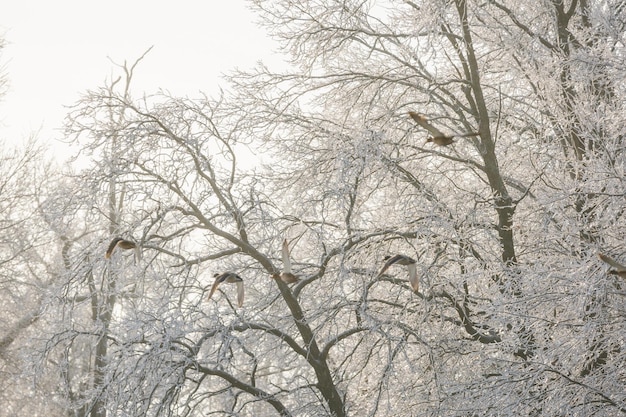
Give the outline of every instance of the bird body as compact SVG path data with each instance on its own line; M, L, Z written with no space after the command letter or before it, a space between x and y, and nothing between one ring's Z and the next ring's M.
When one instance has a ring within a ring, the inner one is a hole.
M453 137L451 136L433 136L435 137L431 137L427 138L427 142L433 143L439 146L446 146L451 144L454 143Z
M114 251L118 247L125 250L135 249L135 255L138 261L140 256L139 248L135 242L118 237L116 237L111 241L105 254L105 259L110 259Z
M243 304L244 298L244 285L243 280L240 276L235 273L231 272L225 272L221 274L214 274L215 280L211 288L208 296L206 301L209 301L221 283L232 283L236 284L237 288L237 295L238 305L240 308Z
M295 283L299 281L301 279L300 278L292 273L285 272L281 272L280 277L281 280L286 283Z
M610 257L601 253L598 253L598 257L603 261L614 268L616 269L612 270L609 270L608 273L612 275L617 275L621 277L626 279L626 266L619 263Z
M279 279L285 283L289 284L298 282L299 278L295 275L291 273L290 273L281 272L281 273L277 274L279 273L272 274L272 278L275 279Z
M407 266L409 274L409 280L414 291L417 292L419 289L419 280L417 274L416 261L413 259L405 255L398 254L393 256L387 256L383 259L387 261L383 266L377 277L379 277L390 267L395 264L400 265Z
M440 146L446 146L454 143L453 137L460 137L477 136L481 133L476 132L460 133L456 133L451 135L447 135L437 128L428 122L427 118L415 112L410 111L409 116L418 124L428 131L432 136L427 139L427 142L430 142Z

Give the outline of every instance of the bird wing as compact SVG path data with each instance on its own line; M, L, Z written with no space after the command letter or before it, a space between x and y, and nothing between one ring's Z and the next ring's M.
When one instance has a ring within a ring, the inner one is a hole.
M217 289L220 283L220 276L218 276L212 286L206 301L210 300L213 295Z
M410 111L409 114L412 119L418 124L424 128L428 131L435 137L445 137L446 135L428 122L427 118L415 112Z
M407 265L407 266L409 274L409 280L414 291L417 292L419 288L419 279L417 275L417 270L416 265L415 263L411 263Z
M243 304L244 300L244 282L242 281L238 281L237 283L236 281L237 291L237 295L238 305L240 308Z
M115 238L111 241L105 254L105 259L109 259L118 243L124 239L122 239L118 237L116 238Z
M282 246L282 255L284 267L283 270L287 273L291 273L291 266L289 249L287 239L284 239Z
M388 259L377 276L378 277L379 277L392 265L397 262L401 259L401 255L396 255Z
M376 278L377 278L383 275L385 271L389 268L390 264L388 262L384 264L384 265L380 271L377 275Z
M138 244L136 247L135 245L134 252L135 260L137 263L141 261L142 255L141 250Z
M397 258L395 262L399 264L404 265L414 264L417 262L412 258L408 256L404 255L397 254L394 258Z
M618 272L626 272L626 266L623 265L619 263L610 257L601 253L598 253L598 257L603 261L613 267L617 269Z

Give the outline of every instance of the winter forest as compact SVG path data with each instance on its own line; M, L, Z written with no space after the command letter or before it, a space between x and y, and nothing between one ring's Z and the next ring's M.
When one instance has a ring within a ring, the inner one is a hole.
M162 93L134 95L133 82L143 57L129 57L102 86L93 86L68 110L63 137L76 148L81 168L58 167L37 142L2 151L0 166L0 416L611 416L626 415L626 289L625 207L626 171L626 2L622 0L253 0L249 3L267 32L281 44L290 61L288 69L275 70L263 65L230 71L217 96L177 97ZM383 268L389 256L401 261ZM124 240L109 248L116 236Z

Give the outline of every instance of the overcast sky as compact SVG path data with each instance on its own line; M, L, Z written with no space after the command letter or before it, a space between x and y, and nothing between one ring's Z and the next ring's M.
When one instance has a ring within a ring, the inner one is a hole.
M67 110L64 106L73 104L84 90L99 87L111 74L114 67L109 58L116 62L133 61L152 45L153 49L139 66L136 74L134 91L154 92L161 88L177 95L196 96L198 91L213 93L220 82L220 75L235 67L248 68L260 60L267 63L279 62L276 46L256 23L256 16L246 8L245 0L210 1L194 0L163 1L131 0L87 1L83 0L4 1L0 8L0 33L9 45L1 52L0 58L9 81L9 91L0 104L0 139L11 142L23 140L35 132L43 139L61 137L60 127Z

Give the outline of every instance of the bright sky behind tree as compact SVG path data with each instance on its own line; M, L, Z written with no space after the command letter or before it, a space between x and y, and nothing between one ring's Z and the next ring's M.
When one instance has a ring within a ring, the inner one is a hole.
M276 46L256 23L256 16L247 8L245 0L231 0L224 2L185 0L174 2L144 0L95 2L76 0L47 1L43 0L5 2L0 8L0 34L8 44L0 54L3 71L9 80L8 91L0 104L0 140L15 144L34 135L47 142L62 137L61 127L68 106L74 103L85 90L98 88L114 72L114 63L133 62L149 48L154 46L137 69L134 81L134 92L152 93L161 89L179 96L197 97L199 90L212 95L221 82L220 75L236 67L249 68L259 61L270 63L279 59Z

